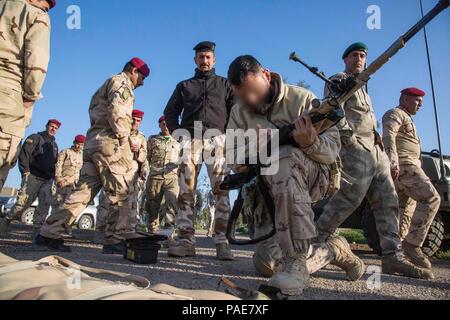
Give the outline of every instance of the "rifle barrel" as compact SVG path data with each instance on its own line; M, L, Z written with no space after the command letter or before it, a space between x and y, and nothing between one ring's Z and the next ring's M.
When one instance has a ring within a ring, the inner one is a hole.
M431 10L420 20L409 30L402 36L404 43L408 42L411 38L415 36L418 32L441 12L446 9L450 6L450 0L440 0L438 4Z

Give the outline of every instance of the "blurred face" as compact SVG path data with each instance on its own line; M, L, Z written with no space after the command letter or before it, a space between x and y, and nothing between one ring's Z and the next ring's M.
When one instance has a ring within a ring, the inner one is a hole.
M261 68L259 72L255 73L249 73L242 82L240 86L233 86L233 91L244 103L246 105L253 109L257 109L267 104L270 94L270 87L271 75L269 70Z
M46 0L28 0L29 3L42 9L46 11L47 13L50 9L50 5L48 1Z
M141 74L137 68L133 68L133 69L129 76L135 88L135 89L144 85L145 77L145 76Z
M47 133L51 136L55 136L59 128L56 124L52 123L48 123L50 124L47 124L46 129Z
M137 117L133 117L132 128L133 132L134 131L138 130L141 124L142 120L142 119Z
M346 66L346 72L350 74L355 75L360 74L364 69L366 62L366 53L362 51L352 51L344 60L344 62Z
M411 96L406 95L402 95L400 102L401 107L402 107L411 115L416 115L419 110L422 107L423 97Z
M74 150L78 152L82 150L84 145L83 143L74 142Z
M215 60L215 54L212 52L198 52L195 57L194 60L197 66L197 67L200 71L207 72L213 69L214 66L216 61Z
M159 127L160 129L162 134L166 135L170 135L168 134L170 133L167 126L166 121L162 121L159 123Z

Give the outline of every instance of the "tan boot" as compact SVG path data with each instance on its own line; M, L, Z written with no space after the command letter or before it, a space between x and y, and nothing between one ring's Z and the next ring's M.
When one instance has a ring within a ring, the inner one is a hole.
M359 280L363 275L365 271L365 265L363 261L352 252L350 246L345 238L341 236L331 237L326 243L329 245L334 254L334 260L330 263L337 266L346 272L347 276L350 280L355 281Z
M11 222L9 219L5 218L0 218L0 237L6 237L8 233L9 229L9 226Z
M412 245L405 241L403 241L402 245L406 258L411 261L411 262L417 266L422 268L431 269L432 265L428 258L425 256L420 247L417 247Z
M282 294L290 296L298 296L302 294L304 289L308 287L310 277L309 272L307 268L306 261L306 254L299 254L294 257L283 258L283 264L282 269L283 271L275 273L268 282L268 286L278 288Z
M382 258L382 272L386 274L399 275L407 277L423 279L434 279L433 273L428 269L424 269L417 267L406 259L403 255L399 254L394 255L386 256Z
M220 244L216 244L216 255L218 260L226 261L230 261L234 260L234 256L230 248L228 243L218 243Z
M168 248L168 256L171 257L189 257L194 256L196 255L196 251L194 245L184 241L178 241L173 245Z

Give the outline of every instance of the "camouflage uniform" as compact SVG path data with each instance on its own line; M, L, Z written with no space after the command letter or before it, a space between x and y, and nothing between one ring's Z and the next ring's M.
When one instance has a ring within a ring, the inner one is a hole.
M339 134L336 128L331 128L318 137L312 146L302 149L289 145L279 146L279 170L276 174L263 176L272 195L275 204L276 218L277 241L282 251L283 257L293 257L299 254L306 254L309 240L314 238L317 234L311 203L323 197L329 189L330 165L334 163L339 152L340 147ZM241 129L245 130L256 129L258 124L263 128L270 128L275 129L292 123L301 115L311 107L311 101L317 98L310 92L305 89L284 84L278 74L272 73L272 77L280 83L280 89L275 101L270 107L272 111L262 110L257 113L250 108L238 104L233 108L228 125L228 129ZM237 153L243 153L247 154L247 150L240 150L238 145ZM233 171L240 171L239 166L234 166Z
M361 203L363 199L367 196L376 221L381 247L384 255L391 255L401 251L401 244L398 232L398 218L397 214L398 200L390 170L389 160L383 149L381 139L376 130L376 123L371 100L365 89L361 88L345 103L344 108L346 116L339 125L343 147L340 154L344 172L349 176L354 179L353 183L343 182L340 189L325 206L322 214L318 220L317 224L321 237L327 237L335 233L336 229L348 218ZM349 75L340 72L332 79L343 79ZM325 88L325 97L330 94Z
M215 226L213 238L216 244L227 243L226 234L227 223L230 212L229 192L220 189L220 185L227 174L228 170L225 162L225 134L209 139L193 139L188 146L182 150L190 150L190 154L183 156L179 171L179 180L180 194L178 198L178 205L179 209L176 220L176 225L179 230L178 240L192 244L195 244L195 217L195 192L197 184L198 175L201 169L203 154L211 154L214 149L215 153L210 162L205 162L216 204Z
M147 159L147 143L145 135L138 130L131 133L130 139L132 144L138 145L140 146L139 151L134 153L134 160L133 164L135 171L134 185L135 191L133 195L131 216L130 225L130 230L135 231L138 224L138 218L140 214L139 207L139 200L143 191L145 182L145 178L148 174L149 170L149 167Z
M26 127L30 124L33 108L24 108L23 99L34 101L42 98L41 89L45 79L49 60L50 42L50 19L48 14L43 10L29 4L24 0L8 0L0 3L0 90L0 191L3 186L9 171L15 165L20 149L20 142L24 136Z
M417 247L421 247L424 241L430 226L440 206L440 197L437 191L421 167L421 153L420 140L418 136L416 127L410 115L402 107L398 107L387 112L383 118L383 141L388 155L390 159L391 167L399 169L400 173L398 179L395 183L399 198L400 234L401 238L407 242Z
M207 202L208 204L208 223L207 227L208 231L207 232L207 236L212 236L214 228L215 212L214 194L210 191L208 194Z
M180 145L173 137L160 134L151 136L148 141L148 161L150 168L150 174L147 181L146 192L146 200L145 209L149 216L148 221L149 229L156 231L160 223L159 216L162 200L164 196L166 212L165 218L167 227L173 226L177 212L177 199L179 192L178 176L177 174L180 149Z
M135 86L124 72L107 80L93 96L89 109L91 127L88 131L83 154L83 164L78 182L74 191L66 200L62 206L53 210L51 215L41 229L41 236L52 239L60 239L65 225L69 225L80 215L87 205L103 187L110 202L109 217L105 233L105 245L114 245L120 243L123 239L122 234L126 232L129 224L134 190L134 182L135 172L133 168L133 154L131 150L129 141L131 130L132 120L131 116L135 99L133 91Z
M67 197L70 195L79 179L80 171L83 163L82 160L82 150L76 151L72 148L68 148L60 152L56 165L55 176L55 181L57 185L56 192L56 201L58 205L62 205ZM64 186L60 187L61 182Z

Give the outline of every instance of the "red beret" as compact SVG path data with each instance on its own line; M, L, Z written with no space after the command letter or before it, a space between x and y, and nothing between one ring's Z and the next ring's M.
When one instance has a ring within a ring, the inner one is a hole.
M410 96L417 96L421 97L425 96L425 92L417 88L411 87L412 88L407 88L401 91L402 94Z
M161 116L158 121L160 123L166 120L165 117L166 116Z
M135 118L141 118L141 120L144 116L144 112L140 110L135 109L135 110L132 111L132 116L133 118L137 117Z
M139 58L135 57L130 61L133 65L135 67L138 69L140 73L146 77L148 77L150 74L150 70L148 66L144 61Z
M56 0L47 0L50 6L50 9L54 8L56 5Z
M56 119L50 119L47 124L53 123L54 124L58 126L58 128L61 127L61 122Z
M77 135L74 140L77 143L84 144L86 139L86 137L85 136L80 134L81 135Z

